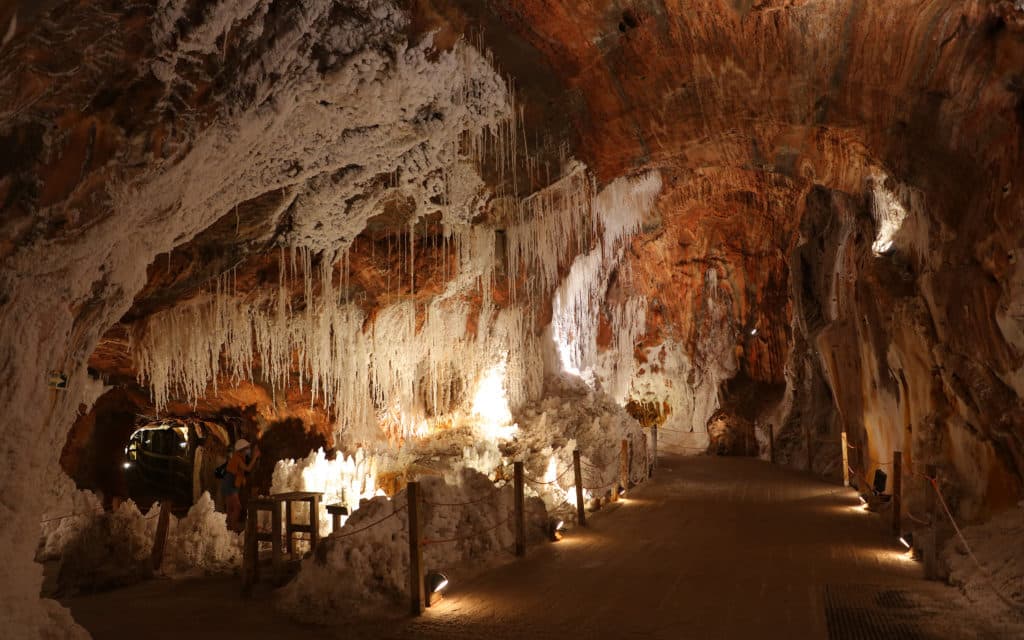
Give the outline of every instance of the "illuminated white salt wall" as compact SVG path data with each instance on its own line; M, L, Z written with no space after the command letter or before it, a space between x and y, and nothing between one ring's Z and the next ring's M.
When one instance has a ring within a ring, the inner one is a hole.
M633 369L633 344L645 332L646 300L641 297L628 297L616 302L610 302L607 295L611 276L619 269L618 278L628 281L629 274L624 272L623 253L633 235L639 231L643 220L653 205L661 189L661 179L659 173L651 172L635 178L619 178L602 190L589 204L595 225L601 232L593 249L575 259L567 276L555 291L551 329L563 370L581 377L593 386L599 386L619 402L624 402ZM612 327L613 343L604 355L598 351L597 337L602 315L609 308L607 320Z

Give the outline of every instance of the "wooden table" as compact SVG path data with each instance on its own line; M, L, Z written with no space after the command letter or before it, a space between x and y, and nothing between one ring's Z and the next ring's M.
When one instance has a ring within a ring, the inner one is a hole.
M310 538L311 550L315 550L319 540L319 506L323 492L286 492L252 498L249 503L245 532L243 562L243 591L247 592L258 579L259 570L258 561L258 545L260 541L270 541L272 548L272 569L274 581L280 579L283 575L284 562L282 550L282 534L284 534L284 546L290 556L293 552L293 534L299 532L309 532ZM293 523L292 518L293 504L297 502L306 502L309 506L309 523ZM262 511L270 512L272 530L268 533L258 531L258 514ZM282 520L282 503L286 509Z

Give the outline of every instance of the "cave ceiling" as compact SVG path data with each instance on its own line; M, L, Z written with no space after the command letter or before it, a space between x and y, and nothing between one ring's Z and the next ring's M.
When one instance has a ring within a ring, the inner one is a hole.
M648 170L659 170L663 182L655 213L627 248L628 285L612 281L607 296L626 286L648 300L646 333L637 340L637 354L670 338L685 344L690 357L735 360L731 375L776 396L811 355L840 406L864 408L863 389L843 390L834 379L845 372L899 389L897 369L925 372L959 361L960 377L934 383L952 397L971 399L973 414L1003 425L1019 418L1020 354L1002 337L992 314L977 310L1005 303L1022 240L1020 158L1024 133L1024 11L1012 1L825 2L821 0L615 0L422 0L402 4L410 17L401 24L410 42L433 38L428 56L439 56L463 39L493 56L493 65L513 86L525 146L539 169L513 178L485 162L480 176L494 189L530 193L549 185L567 155L586 163L600 185ZM18 19L0 58L8 76L0 88L5 155L0 161L0 257L11 261L25 244L74 236L101 225L114 208L109 184L125 184L156 166L171 167L200 148L205 136L260 100L266 78L296 72L330 75L329 53L314 45L287 71L268 66L267 52L307 39L302 8L278 1L226 3L178 2L190 22L160 26L169 3L82 2L2 3L0 25ZM137 374L127 348L132 327L156 312L185 303L230 272L234 290L244 296L279 287L280 248L300 225L294 211L349 180L348 165L315 170L290 154L266 165L277 174L255 183L240 200L209 198L203 225L164 240L130 305L93 351L88 365L108 382L131 385ZM401 299L427 300L445 290L440 215L423 215L410 227L413 202L390 195L376 202L348 252L348 293L370 314ZM917 194L927 211L927 246L881 261L870 251L882 223L871 218L872 198L882 191ZM878 344L899 341L901 326L921 324L923 361L898 363ZM401 234L416 246L415 284L384 283L380 273L402 271ZM859 264L855 281L836 294L820 264L843 259ZM368 19L380 2L340 4L332 20ZM265 390L240 384L222 403L268 402ZM1021 470L1019 423L1002 455L1011 474ZM711 271L729 310L724 318L707 313ZM834 236L838 219L850 222L845 259L821 239ZM977 279L970 311L951 302L967 278ZM388 183L388 173L367 171L359 183L368 192ZM214 50L188 48L206 31L217 30ZM480 207L475 221L500 217L496 199ZM853 314L820 311L843 300L860 306ZM159 51L151 34L160 28L172 44ZM708 340L717 327L729 329L732 341ZM71 312L79 318L89 315L88 295ZM171 214L171 203L153 202L153 215ZM245 35L257 19L264 23L258 39ZM288 100L288 86L276 86L274 101ZM870 375L858 363L874 348ZM981 340L954 327L980 326ZM94 286L98 299L108 284L101 273ZM508 297L505 287L494 285L498 305ZM834 321L817 327L814 312ZM200 179L185 172L174 180ZM297 392L295 406L309 403Z

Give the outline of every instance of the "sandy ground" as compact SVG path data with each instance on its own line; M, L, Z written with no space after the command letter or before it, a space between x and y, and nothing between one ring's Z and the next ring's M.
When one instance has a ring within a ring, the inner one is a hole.
M78 621L98 639L133 637L154 640L165 638L524 638L773 638L828 639L824 600L824 588L892 588L920 594L929 601L927 638L1010 638L973 617L956 590L922 580L920 565L907 559L878 516L860 510L855 492L748 458L662 458L656 479L635 491L621 506L595 515L587 527L573 530L561 542L531 549L527 557L461 582L454 580L443 601L416 620L401 616L405 603L397 604L394 618L347 620L335 628L300 625L274 610L270 590L258 591L250 601L240 598L238 579L161 580L67 601Z

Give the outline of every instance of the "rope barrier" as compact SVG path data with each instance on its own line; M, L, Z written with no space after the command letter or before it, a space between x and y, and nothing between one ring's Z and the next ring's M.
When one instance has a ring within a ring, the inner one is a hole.
M106 511L101 507L99 507L92 511L78 512L62 516L45 519L40 521L40 525L48 523L85 515L104 513Z
M558 483L573 467L569 466L558 476L552 481L542 481L536 480L524 474L524 479L528 482L535 485L554 485Z
M916 517L913 513L908 510L905 514L910 520L919 524L927 526L930 526L931 522L927 520Z
M1024 603L1019 603L1012 600L1002 594L996 587L987 571L983 567L971 548L968 542L954 518L938 485L936 478L925 476L929 481L935 492L946 515L967 552L975 564L990 588L997 597L1007 605L1014 609L1024 611Z
M332 534L332 538L338 539L345 538L361 533L369 529L373 528L398 514L398 513L407 508L408 505L402 505L390 514L365 527L342 534Z
M428 505L442 507L449 507L466 506L480 503L492 499L494 496L484 496L484 497L474 500L466 502L452 503L433 502L431 501L423 500L423 503Z
M592 492L593 492L609 488L616 484L619 481L615 480L610 483L596 487L592 487L584 486L583 488Z
M442 539L433 539L425 538L421 541L424 546L428 546L434 544L438 544L454 542L474 538L494 530L508 522L511 517L507 515L505 518L496 524L486 529L480 530L467 535L452 538Z

